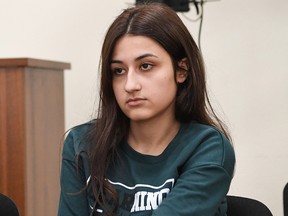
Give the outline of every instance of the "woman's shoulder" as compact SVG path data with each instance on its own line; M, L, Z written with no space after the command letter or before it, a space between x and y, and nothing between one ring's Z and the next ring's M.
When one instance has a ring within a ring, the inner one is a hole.
M194 141L195 139L201 141L207 140L207 138L213 138L219 141L219 143L226 143L231 145L231 143L228 139L221 131L214 127L213 126L200 123L196 122L197 121L193 121L183 126L185 135L190 138L191 138L192 136Z
M192 149L193 156L191 160L195 159L194 164L199 164L203 163L204 164L209 161L212 164L218 165L226 168L232 173L235 160L235 154L233 146L231 142L225 136L221 131L216 128L212 126L203 124L196 122L191 122L191 123L184 125L182 136L184 148Z
M94 127L96 123L96 120L92 120L87 122L86 122L75 126L71 128L67 131L68 135L69 137L69 135L74 137L75 138L82 138L88 135Z
M64 142L63 155L63 156L67 154L71 155L72 153L75 157L75 155L79 155L82 152L89 152L90 148L91 137L93 128L95 127L96 121L97 120L93 120L77 125L73 127L66 132L67 135Z

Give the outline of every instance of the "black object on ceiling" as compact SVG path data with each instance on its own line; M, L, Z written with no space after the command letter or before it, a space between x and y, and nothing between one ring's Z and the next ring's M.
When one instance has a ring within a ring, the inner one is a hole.
M188 12L190 10L189 5L189 0L148 0L150 1L144 0L136 0L136 4L139 4L147 2L157 2L166 4L171 7L171 8L177 12Z

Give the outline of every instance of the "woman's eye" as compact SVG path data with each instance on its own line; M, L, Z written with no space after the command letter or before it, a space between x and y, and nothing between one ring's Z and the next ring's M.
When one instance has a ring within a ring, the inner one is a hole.
M147 71L151 69L152 69L152 65L148 63L145 63L141 65L141 69L145 71Z
M122 68L114 68L113 70L114 74L119 75L124 73L126 71Z

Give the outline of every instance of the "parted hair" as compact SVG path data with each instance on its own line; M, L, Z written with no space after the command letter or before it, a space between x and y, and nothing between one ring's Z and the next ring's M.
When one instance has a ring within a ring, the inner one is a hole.
M175 117L179 122L184 123L194 120L200 123L213 126L225 134L228 139L230 138L225 126L217 116L214 111L209 101L206 86L205 69L201 53L190 33L175 11L163 4L159 3L146 3L127 8L117 17L108 29L103 43L99 68L101 77L100 80L99 104L96 124L92 130L89 137L91 144L90 160L91 170L91 181L90 181L97 204L108 211L110 215L115 215L118 206L117 199L117 193L105 178L105 174L109 165L117 158L117 147L122 140L127 138L129 129L129 120L121 110L116 101L112 85L113 74L111 70L111 64L112 56L115 45L120 38L126 34L133 35L139 35L149 37L161 45L171 57L175 73L180 60L185 58L187 65L187 78L184 83L177 84L177 90L175 106ZM111 209L111 199L113 204Z

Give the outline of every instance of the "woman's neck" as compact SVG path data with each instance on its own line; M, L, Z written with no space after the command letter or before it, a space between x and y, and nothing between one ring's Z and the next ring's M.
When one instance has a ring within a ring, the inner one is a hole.
M152 155L156 156L161 154L173 139L178 132L180 127L180 123L174 118L165 118L160 120L140 121L130 121L130 129L128 137L128 143L134 150L139 152L143 154Z

